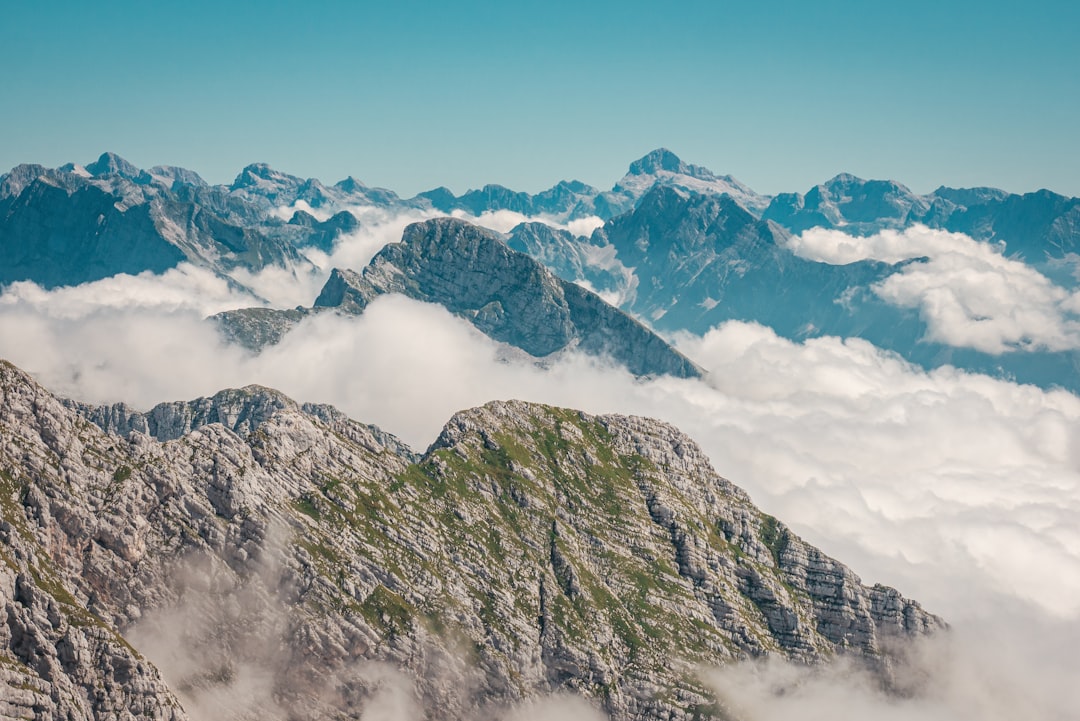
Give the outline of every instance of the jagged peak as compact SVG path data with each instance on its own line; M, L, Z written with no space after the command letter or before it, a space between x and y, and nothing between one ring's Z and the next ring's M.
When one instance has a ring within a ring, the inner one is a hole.
M140 176L143 172L131 163L115 153L111 152L105 152L94 162L84 166L87 172L96 177L111 175L118 175L132 179Z
M260 186L268 183L273 184L285 183L299 186L304 180L300 178L274 169L267 163L260 162L249 164L243 168L230 187L234 190Z
M39 384L25 371L6 359L0 358L0 387L7 389L22 385L27 385L42 390Z
M8 173L0 175L0 199L18 195L29 185L39 178L52 172L43 166L36 164L20 164L11 169Z
M630 164L628 173L632 175L653 175L663 171L684 174L689 174L690 166L685 163L674 153L666 148L661 147L652 151Z
M362 276L358 273L349 269L345 269L334 267L313 304L313 308L324 308L341 306L350 290L359 288L363 283Z
M989 200L1001 200L1009 196L1009 192L993 187L956 188L943 185L935 189L928 197L939 198L964 206L985 202Z
M861 184L865 183L865 180L853 174L846 172L841 172L824 182L821 186L828 188L840 186L847 186Z
M157 165L148 170L151 175L187 185L198 187L208 187L209 185L197 172L179 166L163 165Z
M596 188L580 180L575 179L573 180L561 180L554 187L568 190L574 193L587 193L596 192Z
M446 236L457 238L464 238L492 240L502 242L500 236L493 231L473 224L465 220L449 216L444 216L414 223L406 226L402 234L401 243L407 244L432 237L439 238Z
M317 218L304 210L296 210L288 221L288 224L301 226L307 228L314 228L318 223Z
M367 185L350 174L344 179L335 183L334 187L345 192L362 192L368 189Z

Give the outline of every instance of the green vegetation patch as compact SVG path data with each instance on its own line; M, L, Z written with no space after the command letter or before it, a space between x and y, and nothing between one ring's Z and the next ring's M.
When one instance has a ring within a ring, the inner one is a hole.
M379 584L360 605L360 611L364 618L375 626L382 628L391 634L402 634L408 632L416 615L416 610L400 595Z
M788 531L775 517L763 513L761 527L761 540L769 550L778 566L780 562L780 557L783 551L786 547L789 539Z

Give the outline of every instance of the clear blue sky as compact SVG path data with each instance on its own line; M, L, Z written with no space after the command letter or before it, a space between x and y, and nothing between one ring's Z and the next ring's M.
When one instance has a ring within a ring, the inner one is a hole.
M608 188L631 161L654 147L667 146L685 159L737 177L761 192L803 191L839 172L898 180L923 193L939 185L993 185L1021 193L1043 187L1080 196L1080 2L1020 2L655 2L318 2L5 2L0 32L0 67L5 68L0 111L0 169L22 162L88 162L110 149L139 165L172 164L193 168L213 182L229 182L244 164L263 160L284 171L332 182L349 175L408 195L443 183L458 192L490 181L534 192L567 177Z

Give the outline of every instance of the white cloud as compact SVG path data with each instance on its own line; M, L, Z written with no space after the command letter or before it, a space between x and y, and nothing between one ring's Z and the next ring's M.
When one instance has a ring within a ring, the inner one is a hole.
M963 234L934 229L918 225L901 231L886 229L868 237L857 237L837 230L822 228L813 228L789 239L788 246L797 256L834 265L846 264L862 260L876 260L888 263L896 263L906 260L923 257L935 257L945 252L957 252L974 257L995 255L1000 256L1001 248L987 243L980 243Z
M566 221L564 228L575 236L584 237L589 237L598 228L603 226L604 220L597 216L590 216L568 221Z
M121 274L81 285L61 287L48 292L33 282L23 281L13 283L3 288L0 294L0 309L24 308L31 309L53 318L79 318L103 309L114 308L135 308L162 313L189 312L207 315L254 302L252 297L230 285L227 281L211 272L185 262L159 275L146 271L136 275Z
M314 208L306 201L302 199L298 199L291 205L284 205L274 208L271 212L272 215L284 221L289 221L297 211L302 211L314 217L317 221L322 222L330 218L337 210L328 207L320 208Z
M867 238L854 237L837 230L811 229L789 240L789 248L802 257L834 265L870 259L894 263L918 258L871 288L883 300L899 307L917 309L927 326L927 339L959 347L968 347L992 354L1021 350L1071 350L1080 348L1080 296L1058 286L1032 267L1001 255L1002 247L979 242L965 235L918 226L901 231L885 230Z
M1080 636L1075 625L1031 626L1028 619L1017 618L1011 627L995 627L988 632L967 627L953 629L950 634L919 642L906 649L906 658L892 669L898 693L890 695L882 690L880 681L850 662L810 669L775 659L703 671L702 676L737 718L758 721L785 721L795 718L810 721L860 721L871 718L886 721L1011 721L1017 718L1066 721L1080 708L1080 691L1074 682L1076 651Z
M540 222L555 228L568 231L577 236L588 236L597 228L603 225L603 220L597 216L592 216L566 221L554 216L546 214L530 216L514 211L504 209L492 211L484 211L479 216L475 216L461 209L452 211L451 216L465 220L500 233L507 233L519 224L526 222Z

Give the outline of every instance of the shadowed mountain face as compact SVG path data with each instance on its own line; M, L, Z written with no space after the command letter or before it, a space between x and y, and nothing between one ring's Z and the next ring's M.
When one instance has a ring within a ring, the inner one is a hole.
M215 718L324 719L363 715L393 692L420 705L416 718L479 718L515 703L553 692L578 692L617 721L635 718L712 718L716 702L697 680L695 669L767 653L813 663L840 653L863 662L886 678L896 641L943 629L943 623L889 587L863 585L853 573L753 506L745 493L716 474L694 442L667 424L635 417L599 416L511 400L455 414L429 450L419 457L393 438L323 406L302 406L266 388L250 387L187 403L166 403L148 413L60 402L9 363L0 366L0 606L0 701L14 718L185 718L184 710ZM137 431L141 427L173 440L163 442Z
M443 218L410 225L405 229L401 242L385 246L360 273L335 269L310 311L331 310L351 314L361 314L370 302L381 295L395 293L442 305L496 340L518 348L539 359L571 348L615 360L637 375L671 375L696 378L700 371L649 329L579 286L559 279L533 258L510 249L497 234L456 219ZM217 315L227 335L255 348L262 338L279 337L292 321L282 313L274 314L242 310Z
M165 166L142 171L114 154L108 153L85 167L69 165L54 170L32 165L20 165L0 178L0 284L29 279L47 288L99 280L119 273L162 272L185 260L223 275L240 268L256 272L268 266L299 270L312 267L302 251L309 246L328 250L339 235L357 228L354 216L341 212L321 223L309 214L285 223L278 208L304 200L311 207L371 204L370 200L397 202L396 196L375 192L355 182L347 189L326 189L313 179L305 181L261 166L246 167L232 187L210 186L192 171Z
M631 286L621 292L623 308L663 329L702 332L727 319L759 321L790 337L816 333L815 329L828 328L839 334L858 334L860 321L836 300L850 288L865 286L883 276L888 266L870 261L835 267L798 258L785 246L789 235L775 223L759 220L728 196L709 196L687 193L673 188L657 187L650 191L635 210L608 222L591 237L588 251L605 258L593 248L610 249L611 259L600 278L585 272L585 281L611 284L610 268L616 263L630 271Z

